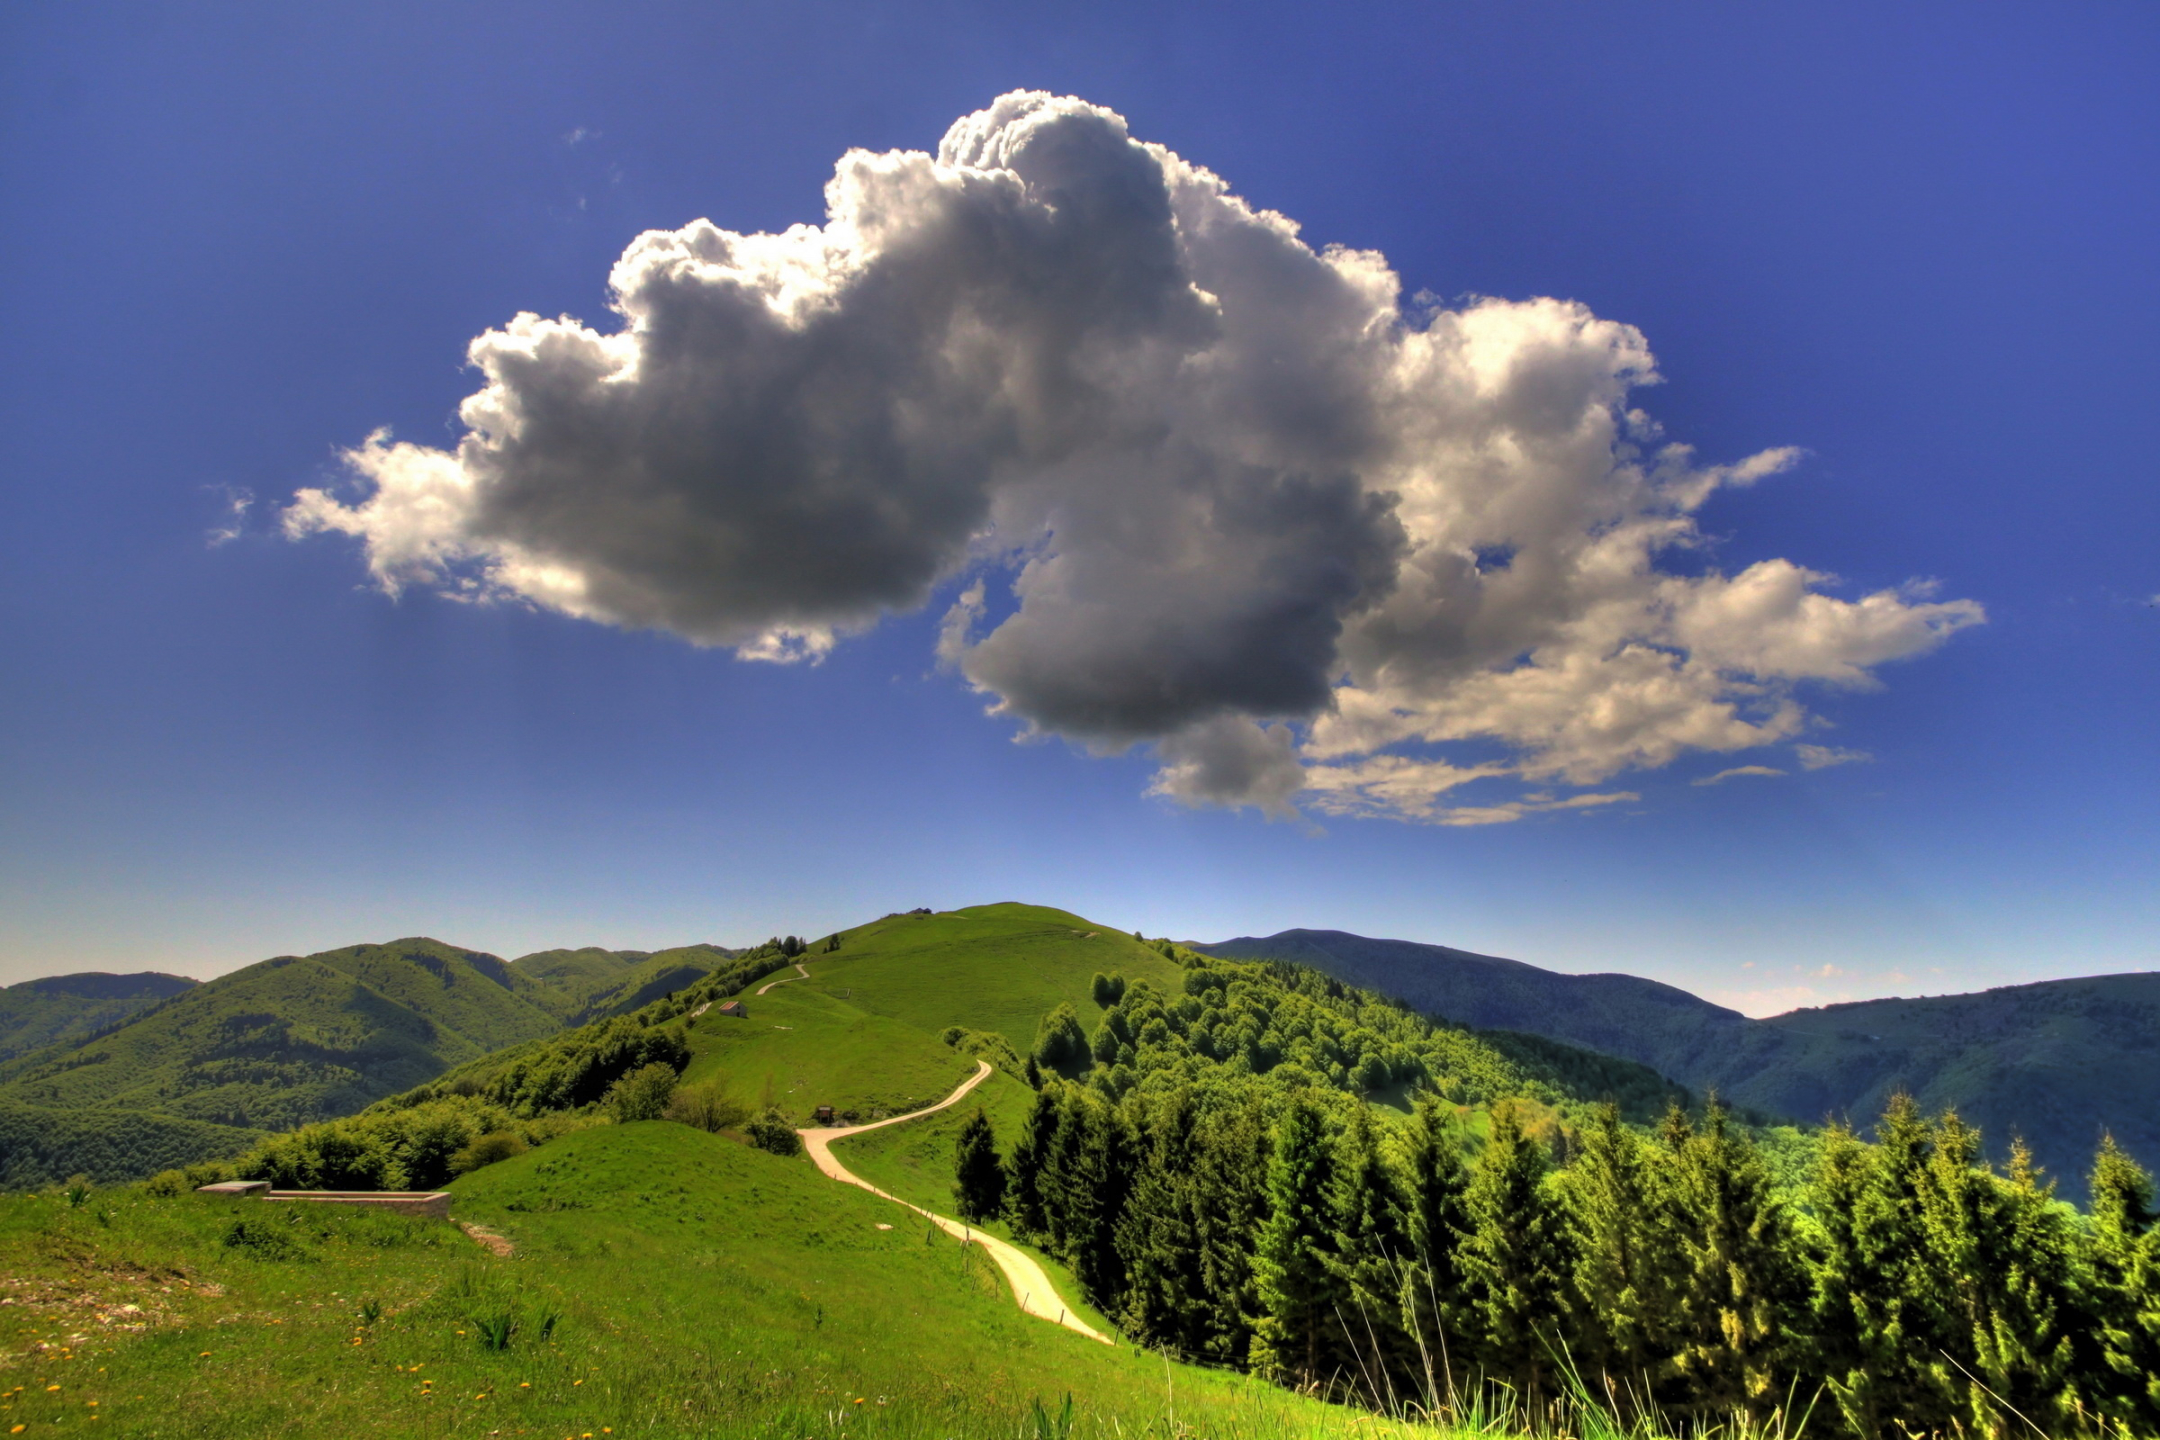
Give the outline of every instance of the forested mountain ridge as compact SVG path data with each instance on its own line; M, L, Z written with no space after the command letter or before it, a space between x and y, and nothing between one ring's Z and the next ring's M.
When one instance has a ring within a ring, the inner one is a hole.
M2082 1196L2094 1147L2104 1132L2146 1163L2160 1162L2160 973L2049 981L1962 995L1856 1002L1754 1020L1669 986L1625 975L1565 975L1514 961L1414 942L1372 939L1338 931L1293 930L1192 947L1210 955L1294 959L1457 1023L1543 1035L1642 1063L1697 1091L1714 1091L1732 1104L1809 1123L1844 1117L1864 1125L1895 1093L1910 1093L1929 1113L1952 1110L1984 1129L1993 1158L2006 1161L2013 1138L2021 1137L2067 1196Z
M141 1110L250 1129L280 1129L352 1110L419 1082L458 1062L559 1029L559 1022L528 996L536 983L516 976L498 957L416 939L265 960L189 990L90 1043L23 1057L8 1067L0 1102L56 1109Z
M512 961L424 937L267 959L203 984L168 976L70 976L31 981L0 992L0 1021L19 1015L18 1034L53 1033L47 1042L0 1058L0 1186L38 1183L78 1173L111 1180L242 1148L262 1134L349 1114L474 1059L578 1025L637 1009L730 963L732 951L703 943L653 953L591 949L541 952Z
M200 983L188 978L153 972L122 974L92 972L38 978L0 989L0 1064L21 1055L53 1045L75 1042L134 1017L149 1008Z

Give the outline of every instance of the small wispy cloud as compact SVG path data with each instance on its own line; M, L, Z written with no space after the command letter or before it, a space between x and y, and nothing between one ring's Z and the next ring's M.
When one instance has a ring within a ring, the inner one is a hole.
M598 138L600 132L580 126L574 128L563 136L563 143L569 146L574 147L588 140Z
M213 549L239 539L244 532L246 517L255 500L253 492L243 487L217 486L212 488L222 497L224 512L222 523L212 527L207 534L207 543Z
M1716 785L1735 778L1756 776L1765 777L1780 777L1786 774L1785 770L1763 765L1749 765L1726 769L1711 775L1695 779L1691 783L1697 787Z
M1847 764L1871 762L1874 758L1871 753L1862 750L1804 744L1795 746L1795 753L1804 769L1811 771Z

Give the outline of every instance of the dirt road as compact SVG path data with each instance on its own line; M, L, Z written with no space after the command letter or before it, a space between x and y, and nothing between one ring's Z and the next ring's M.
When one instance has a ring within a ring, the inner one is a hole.
M966 1223L930 1212L879 1189L851 1173L831 1152L831 1142L872 1130L920 1118L956 1104L992 1073L992 1065L979 1059L977 1071L938 1104L887 1119L849 1127L803 1129L798 1131L818 1168L829 1177L857 1186L916 1212L958 1239L983 1246L1007 1278L1024 1313L1044 1318L1101 1343L1114 1342L1068 1311L1041 1267L1031 1256L999 1238L976 1231Z
M761 996L771 989L783 984L792 983L796 980L804 978L810 978L807 969L798 961L795 966L799 974L768 982L755 991L756 995Z

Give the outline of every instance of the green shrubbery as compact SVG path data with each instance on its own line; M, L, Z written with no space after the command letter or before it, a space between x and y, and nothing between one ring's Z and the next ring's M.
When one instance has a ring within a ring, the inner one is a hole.
M717 1083L708 1082L700 1085L676 1087L670 1097L663 1118L713 1133L741 1128L749 1118L750 1112L747 1105L728 1096Z
M941 1041L962 1053L983 1059L1016 1078L1025 1078L1027 1066L1025 1061L1002 1034L992 1031L983 1031L955 1025L947 1028L940 1035Z
M769 1107L765 1112L747 1124L744 1131L752 1144L759 1148L780 1156L792 1156L800 1153L803 1147L801 1137L776 1107Z
M620 1076L605 1095L605 1107L619 1123L660 1119L666 1112L677 1079L677 1067L662 1061L645 1065Z

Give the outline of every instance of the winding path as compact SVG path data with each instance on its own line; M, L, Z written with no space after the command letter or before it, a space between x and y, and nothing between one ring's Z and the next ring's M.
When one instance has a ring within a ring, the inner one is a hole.
M914 1211L956 1238L983 1246L1006 1277L1024 1313L1048 1320L1104 1344L1114 1343L1066 1309L1039 1263L1015 1246L954 1219L938 1215L881 1190L850 1172L831 1152L831 1143L860 1133L917 1119L954 1105L993 1073L989 1062L978 1060L978 1070L943 1100L928 1107L875 1122L839 1128L808 1128L797 1131L818 1168L830 1178L851 1184Z
M771 989L783 984L792 983L799 979L810 978L808 971L800 962L796 962L795 967L799 974L767 982L754 993L758 996L762 996Z

